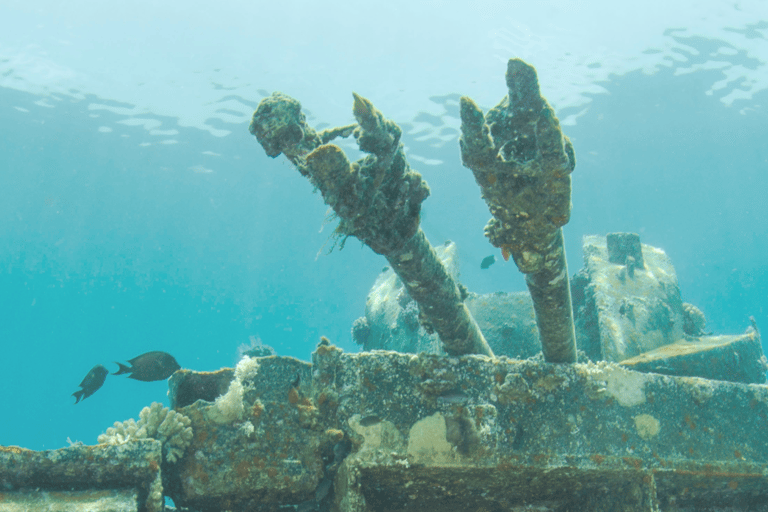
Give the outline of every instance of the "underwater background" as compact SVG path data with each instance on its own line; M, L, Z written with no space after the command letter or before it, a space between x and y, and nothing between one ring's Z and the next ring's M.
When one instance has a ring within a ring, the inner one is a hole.
M450 238L459 245L462 283L475 293L526 290L521 273L482 237L489 214L470 171L460 164L458 98L467 94L486 110L504 98L506 61L517 56L537 68L542 92L555 109L576 150L571 221L564 228L570 275L582 268L581 237L618 231L638 232L642 242L665 249L676 268L683 298L703 310L713 333L743 333L753 315L764 332L768 325L768 15L764 1L649 1L620 7L614 2L525 2L507 1L269 2L135 1L129 2L5 0L0 4L0 390L0 444L52 450L79 440L91 445L111 423L134 417L154 400L167 404L167 382L141 382L109 375L102 389L75 406L72 394L91 367L100 363L116 372L117 364L154 349L172 353L183 367L203 371L236 364L239 346L263 342L281 354L307 360L322 334L347 351L358 351L349 332L353 321L364 314L366 294L386 261L353 239L330 253L334 225L321 198L284 158L270 159L247 130L251 114L262 98L278 90L297 98L315 129L352 123L352 91L362 95L403 128L408 161L428 181L432 194L423 204L422 227L434 246ZM497 264L481 270L482 259L495 253ZM350 142L342 146L354 157L358 154Z

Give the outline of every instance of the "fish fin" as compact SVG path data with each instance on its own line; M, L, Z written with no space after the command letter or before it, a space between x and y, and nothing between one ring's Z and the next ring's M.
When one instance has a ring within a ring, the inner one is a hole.
M79 403L83 397L83 395L85 392L85 390L83 389L77 391L72 394L76 399L76 400L75 404Z
M119 370L116 372L112 373L112 375L119 375L132 372L132 368L129 367L121 363L117 362L114 363L119 366Z

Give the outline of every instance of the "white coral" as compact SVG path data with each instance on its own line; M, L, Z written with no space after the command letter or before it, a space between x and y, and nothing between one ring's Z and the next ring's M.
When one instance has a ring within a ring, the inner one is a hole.
M162 442L166 460L171 463L179 459L192 441L193 433L190 419L182 414L164 407L159 403L154 403L149 407L145 407L140 413L140 418L137 423L133 418L121 423L117 422L98 438L99 444L122 444L132 440L152 438Z
M244 394L251 385L250 383L258 372L259 364L259 359L244 356L236 367L234 377L230 384L226 393L218 397L213 405L206 410L206 419L211 422L218 424L230 424L242 420L244 415L244 407L243 400Z

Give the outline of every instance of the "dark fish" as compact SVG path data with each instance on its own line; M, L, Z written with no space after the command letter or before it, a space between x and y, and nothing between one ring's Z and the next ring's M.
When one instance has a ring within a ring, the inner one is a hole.
M91 369L79 385L82 388L71 395L77 398L75 404L91 395L101 388L109 372L103 365L99 364Z
M494 264L496 260L494 255L489 255L482 260L480 267L482 269L488 269L490 266Z
M374 425L381 422L381 418L375 415L371 415L363 418L359 421L360 425L365 427L369 426Z
M146 382L164 380L171 376L173 373L181 368L173 356L165 352L159 351L152 351L136 357L128 361L131 365L131 367L116 362L119 366L119 370L112 375L118 375L130 373L129 378Z

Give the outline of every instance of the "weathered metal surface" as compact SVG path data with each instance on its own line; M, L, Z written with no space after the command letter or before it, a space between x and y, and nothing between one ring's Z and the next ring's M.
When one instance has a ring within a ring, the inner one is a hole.
M760 386L636 373L608 363L565 366L469 356L455 358L379 353L328 357L317 352L316 385L324 382L338 390L338 420L353 439L355 448L337 477L337 486L353 493L338 497L339 502L358 503L345 510L405 510L435 507L447 510L475 507L497 510L536 505L541 510L656 510L660 503L676 503L681 506L741 507L768 499L768 441L763 435L768 421L768 388Z
M454 357L379 351L349 355L326 343L318 347L311 366L289 358L271 357L258 360L258 371L252 374L244 396L245 411L259 410L226 425L207 422L205 408L214 406L200 402L183 410L202 434L179 467L175 502L213 510L271 510L279 504L362 512L422 509L461 510L475 509L498 510L606 510L678 510L699 506L743 508L768 498L768 386L634 372L612 363L563 365L479 356Z
M385 118L370 101L354 93L353 113L359 125L316 132L307 124L298 101L277 92L262 101L253 115L249 129L270 157L283 153L321 193L340 220L334 234L343 241L350 236L354 236L386 258L420 308L421 324L438 334L446 352L453 354L478 353L492 356L490 348L464 303L465 289L456 282L445 268L419 226L421 203L429 196L429 188L419 173L411 169L401 142L402 131L396 123ZM336 136L347 136L352 133L366 156L352 163L340 147L327 142Z
M324 474L323 451L342 432L329 432L317 419L317 406L309 399L311 364L291 358L272 356L258 359L258 365L240 379L241 391L230 396L229 392L216 403L200 400L177 410L190 418L195 435L187 455L176 467L167 490L174 502L182 506L208 510L249 510L261 503L296 503L311 499ZM176 373L173 389L187 389L183 381L194 378L192 372ZM208 374L203 380L219 381L220 375Z
M586 236L583 245L585 267L575 279L581 288L574 293L582 333L586 340L582 347L591 359L618 362L678 341L684 338L683 325L684 321L683 306L674 267L663 250L642 243L644 268L638 268L634 262L619 264L610 262L604 236Z
M623 361L619 364L636 371L660 373L665 375L692 376L736 382L760 384L766 383L766 358L763 352L761 338L756 330L751 329L743 335L708 336L684 340L653 350Z
M138 492L134 489L114 489L111 490L57 491L33 490L4 492L0 492L0 511L5 512L139 512L138 499Z
M390 267L386 267L378 276L367 297L364 317L356 320L352 330L353 338L365 351L378 350L392 350L404 353L419 353L446 354L437 335L426 332L419 321L419 306L410 297L402 282ZM525 358L536 355L541 349L534 313L529 294L523 292L513 293L500 292L482 295L469 292L464 302L483 333L494 354ZM454 279L458 278L459 265L456 245L450 241L435 248L435 252Z
M550 362L575 362L576 346L567 267L561 229L570 219L571 173L576 165L572 143L562 132L554 111L541 95L535 69L520 59L509 59L506 77L508 93L499 104L485 115L469 97L461 97L460 104L462 125L460 143L463 164L471 169L493 217L485 227L485 234L493 245L500 248L505 259L511 254L520 271L524 273L536 313L544 358Z
M0 446L0 489L8 492L33 489L41 491L66 490L104 490L126 488L134 489L138 494L138 510L154 512L162 508L162 489L160 474L162 459L161 442L148 439L117 445L98 445L94 446L78 445L55 450L34 451L12 446Z

